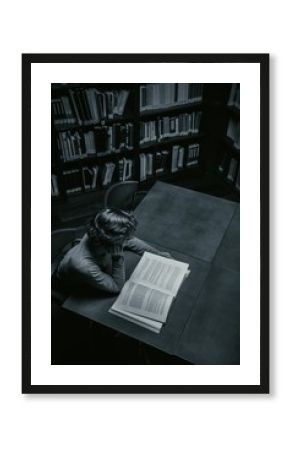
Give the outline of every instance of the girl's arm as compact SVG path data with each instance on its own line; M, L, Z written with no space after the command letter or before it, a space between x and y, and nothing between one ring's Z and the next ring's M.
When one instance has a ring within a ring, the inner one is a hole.
M163 252L158 250L152 246L148 244L142 240L135 237L134 237L124 242L126 243L124 245L124 250L128 250L138 254L142 256L145 251L156 254L160 256L168 257L172 257L171 256L168 252Z

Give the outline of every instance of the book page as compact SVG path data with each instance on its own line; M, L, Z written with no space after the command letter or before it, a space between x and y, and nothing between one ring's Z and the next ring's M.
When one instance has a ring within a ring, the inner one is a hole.
M152 289L156 289L164 293L172 296L176 295L181 284L188 271L188 264L178 261L160 256L147 252L145 252L131 276L130 280L134 282L148 287Z
M139 316L135 314L124 311L120 311L117 309L110 308L109 312L121 318L128 320L128 321L147 329L156 333L160 333L163 324L160 322L143 317Z
M169 309L173 300L172 296L154 289L149 288L143 285L128 281L124 286L117 300L112 307L113 310L124 311L135 314L139 316L153 319L163 323L166 321Z

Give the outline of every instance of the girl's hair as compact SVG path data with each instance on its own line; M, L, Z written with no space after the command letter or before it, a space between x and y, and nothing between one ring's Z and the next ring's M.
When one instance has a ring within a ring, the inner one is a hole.
M137 221L132 213L130 212L112 208L106 208L101 211L93 218L88 226L88 234L91 240L100 242L109 247L114 245L123 244L124 241L130 237L135 230L137 225Z

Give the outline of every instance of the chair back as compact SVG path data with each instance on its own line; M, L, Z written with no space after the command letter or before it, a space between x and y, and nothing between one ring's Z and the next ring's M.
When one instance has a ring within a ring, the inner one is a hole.
M67 294L61 285L61 284L55 275L56 270L59 263L64 255L73 245L73 244L83 231L78 228L67 228L65 229L60 229L52 232L51 235L51 291L52 301L61 304L65 299Z
M62 229L56 230L51 233L51 261L52 263L55 259L62 251L65 246L76 239L77 235L77 229L75 228L68 228L66 229Z
M125 181L123 182L115 183L105 192L104 203L104 208L109 208L111 207L125 210L129 210L133 209L134 205L134 196L137 191L138 187L138 181Z

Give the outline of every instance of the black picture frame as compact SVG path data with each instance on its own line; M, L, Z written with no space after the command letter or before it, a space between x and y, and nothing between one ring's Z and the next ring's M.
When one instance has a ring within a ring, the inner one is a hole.
M212 393L223 394L227 393L244 394L269 393L269 54L22 54L22 150L23 154L22 163L22 393L36 393L114 394L118 393L159 394L208 394ZM125 385L31 385L31 268L30 264L31 256L31 67L32 63L79 63L118 63L122 64L131 63L250 63L260 64L260 150L260 183L260 264L261 269L260 286L260 384L254 385Z

